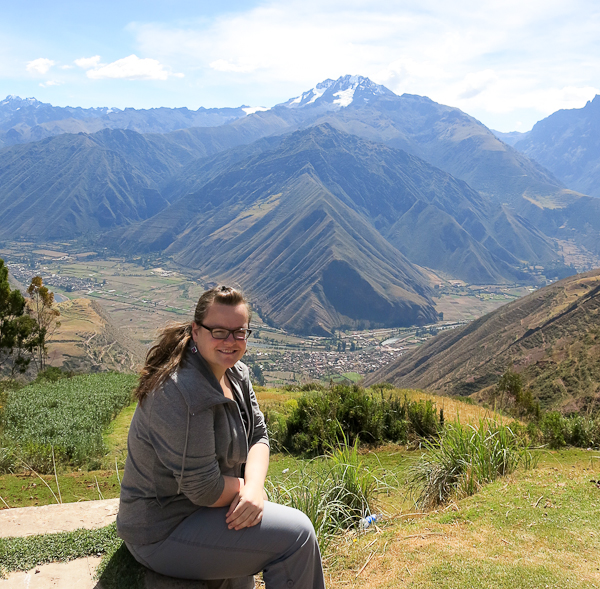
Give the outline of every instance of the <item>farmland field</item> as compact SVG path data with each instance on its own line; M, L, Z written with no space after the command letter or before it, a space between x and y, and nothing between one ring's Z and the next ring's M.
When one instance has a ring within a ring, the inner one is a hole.
M82 375L62 379L55 382L42 381L10 392L2 413L2 470L19 470L25 465L32 466L34 470L51 473L55 463L76 466L99 466L107 449L102 436L103 432L124 407L130 404L132 389L137 381L137 376L128 374L105 373L93 375Z

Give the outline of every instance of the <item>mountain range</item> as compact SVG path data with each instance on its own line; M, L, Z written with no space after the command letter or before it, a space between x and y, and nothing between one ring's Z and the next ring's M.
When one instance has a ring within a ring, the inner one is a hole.
M295 331L324 333L343 325L402 325L431 322L435 315L423 266L472 283L501 283L527 280L527 265L555 265L559 259L553 238L571 237L590 249L600 248L600 217L594 216L599 200L572 191L551 172L502 141L480 123L458 109L438 104L425 97L396 94L360 76L345 76L337 80L327 80L295 98L267 110L239 109L153 109L149 111L57 108L29 99L8 98L0 106L0 127L6 135L22 130L19 141L0 150L0 239L69 239L84 236L132 254L159 250L209 280L220 278L237 281L253 292L267 318ZM63 133L72 123L105 126L98 132ZM56 135L24 144L38 126L45 134L51 125ZM368 303L353 304L345 293L355 291Z
M222 125L256 111L251 107L199 109L195 111L184 108L125 109L107 108L56 107L39 101L34 98L22 98L10 95L0 103L0 147L36 141L65 133L92 133L105 129L124 129L136 131L140 133L167 133L171 131L193 127L210 127Z

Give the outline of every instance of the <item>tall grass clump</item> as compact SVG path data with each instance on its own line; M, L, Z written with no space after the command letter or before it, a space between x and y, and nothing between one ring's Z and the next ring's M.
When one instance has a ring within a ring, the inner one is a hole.
M410 469L409 474L410 487L417 496L417 503L424 508L431 508L444 503L451 498L458 498L471 495L478 491L481 486L513 472L520 466L526 469L534 467L538 458L532 454L526 441L508 426L486 419L481 419L478 426L463 425L459 422L447 424L438 440L424 442L426 451Z
M301 398L296 399L288 414L265 411L270 436L276 448L296 454L320 455L339 442L341 432L351 446L359 436L364 443L376 445L388 442L405 443L412 437L436 437L440 429L440 421L434 404L430 401L412 401L405 396L401 398L393 394L364 389L356 385L333 385L323 390L307 390Z
M136 375L105 373L64 378L55 382L41 381L9 393L2 415L2 437L0 441L0 472L9 472L19 467L29 467L41 473L52 473L54 461L75 466L96 467L106 450L102 436L103 430L131 400L131 392L137 381Z
M301 510L309 517L315 529L321 551L324 553L335 536L350 528L357 526L360 519L373 512L376 494L386 485L363 464L358 451L358 439L351 445L343 443L332 449L326 457L314 459L305 464L299 472L293 473L287 480L268 484L267 492L270 500Z
M533 441L542 445L555 449L566 446L583 447L583 448L600 446L600 415L595 418L581 415L564 416L555 410L543 414L539 421L530 423L528 427L529 433Z

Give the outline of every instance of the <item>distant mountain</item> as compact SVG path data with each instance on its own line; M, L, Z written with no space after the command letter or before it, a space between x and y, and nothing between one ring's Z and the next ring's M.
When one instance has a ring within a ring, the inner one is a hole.
M167 206L169 191L164 190L168 197L163 196L163 187L178 171L191 162L254 139L252 135L227 126L217 133L215 128L196 128L177 131L167 134L140 134L133 131L106 129L93 134L64 134L41 141L0 149L0 239L54 239L71 238L86 234L92 234L150 217Z
M54 239L59 238L70 238L133 222L153 215L167 206L168 202L161 196L159 186L161 173L172 174L176 165L175 158L164 157L164 151L150 145L150 141L138 134L125 131L116 131L103 135L64 135L31 144L15 146L0 153L0 238ZM103 139L113 144L121 142L121 151L129 151L127 156L107 146ZM158 135L158 143L166 144L163 137Z
M243 107L236 109L159 109L141 110L59 108L31 99L8 97L0 106L0 138L6 145L40 139L50 135L67 132L92 132L105 128L122 128L143 133L164 133L183 128L214 126L216 131L210 138L217 138L221 132L229 138L233 131L241 136L237 144L248 143L269 135L286 133L326 122L348 133L405 150L448 172L498 202L518 206L524 194L531 198L542 197L547 202L556 197L564 197L564 186L548 172L498 139L483 125L458 109L441 105L423 97L405 94L400 96L362 76L343 76L336 80L326 80L297 97L264 111ZM228 140L227 148L235 146Z
M219 126L242 117L257 110L249 107L229 108L200 108L195 111L184 108L125 109L107 108L56 107L39 101L34 98L22 98L15 96L8 96L0 105L0 147L30 142L65 133L92 133L104 129L125 129L143 133L167 133L175 130L196 127L208 127Z
M372 284L380 284L383 293L407 287L406 259L479 283L513 281L527 277L517 269L526 260L548 261L557 257L546 238L511 213L485 200L468 186L414 156L337 131L329 125L321 125L281 138L266 140L200 161L209 169L204 173L190 165L184 170L193 175L188 183L180 174L177 181L196 191L172 200L172 204L157 215L124 231L121 238L113 234L108 241L124 252L163 251L185 266L200 269L204 275L223 275L257 291L253 295L280 325L303 331L303 321L291 314L290 307L317 296L311 307L329 315L320 322L327 329L364 319L390 325L404 320L390 310L380 315L377 304L366 305L357 295L365 317L340 310L344 296L338 301L326 287L329 263L335 261L336 273L342 261ZM288 301L290 284L295 292L303 292L299 285L312 288L312 295ZM355 291L360 280L339 276L339 284ZM409 290L420 292L414 277ZM337 317L330 309L333 296L336 301L332 308L344 318ZM320 299L321 288L329 303ZM414 322L416 316L402 312Z
M327 79L306 92L279 105L291 109L301 109L310 106L312 110L335 111L351 105L355 107L367 105L374 97L384 96L393 97L397 95L382 85L375 84L366 77L345 75L336 80Z
M537 161L548 169L568 187L585 194L600 197L600 96L597 96L580 109L560 110L538 122L526 136L514 144L515 148Z
M366 139L402 149L465 181L472 187L500 203L516 204L525 193L547 197L564 194L564 186L547 171L495 137L484 125L458 109L438 104L425 97L405 94L398 96L386 88L360 76L344 76L335 81L327 80L297 97L263 112L235 121L231 125L238 129L250 126L256 129L265 128L264 135L304 128L326 122L339 129Z
M402 356L390 364L367 377L366 384L384 381L403 387L427 389L451 395L466 395L473 394L495 385L506 370L511 369L521 373L526 385L545 408L558 408L564 412L597 410L600 406L600 285L600 269L570 277L536 291L528 296L508 304L460 329L441 333L410 353Z
M529 132L520 132L516 131L510 132L502 132L495 130L491 130L494 135L499 139L508 145L513 146L519 141L524 139L528 136Z

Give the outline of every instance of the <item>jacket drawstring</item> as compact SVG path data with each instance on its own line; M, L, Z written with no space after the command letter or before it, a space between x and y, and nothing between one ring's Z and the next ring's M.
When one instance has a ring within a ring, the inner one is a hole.
M181 486L183 478L185 463L185 461L187 450L189 436L190 418L190 413L188 410L187 414L187 418L186 433L182 459L182 463L180 475L178 483L178 489L177 493L180 494L181 492Z

